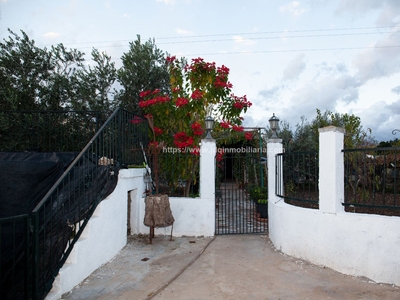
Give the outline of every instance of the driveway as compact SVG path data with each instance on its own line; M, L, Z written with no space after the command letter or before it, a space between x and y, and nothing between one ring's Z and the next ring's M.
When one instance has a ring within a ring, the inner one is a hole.
M317 266L306 261L287 256L274 248L267 235L240 235L221 235L214 238L193 238L189 237L175 238L170 242L168 237L155 237L152 245L148 245L146 236L130 238L126 247L110 262L97 270L82 283L61 299L158 299L311 299L400 299L400 287L384 284L377 284L365 278L344 275L327 268Z

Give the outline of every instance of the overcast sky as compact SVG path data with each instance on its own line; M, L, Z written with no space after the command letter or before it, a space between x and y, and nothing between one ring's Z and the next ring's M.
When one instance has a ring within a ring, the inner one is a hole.
M377 141L394 139L400 135L392 135L392 130L400 127L400 0L302 0L296 1L272 0L79 0L0 0L0 40L8 37L7 27L16 32L23 29L38 46L49 47L54 44L63 43L70 48L76 48L86 53L89 60L92 47L107 52L120 68L120 56L128 50L128 45L139 34L144 42L153 37L158 48L172 55L183 56L189 59L198 57L229 67L234 95L245 95L254 104L244 117L246 126L266 126L273 113L282 120L286 120L293 129L303 116L309 120L315 119L317 109L343 113L352 113L360 117L364 128L370 128Z

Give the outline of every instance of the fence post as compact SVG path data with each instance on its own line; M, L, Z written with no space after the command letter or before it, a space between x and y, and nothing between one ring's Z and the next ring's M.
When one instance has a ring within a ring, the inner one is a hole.
M216 147L216 143L214 139L204 139L201 141L200 156L200 197L203 199L215 199L215 161Z
M341 203L344 202L344 168L343 151L342 153L345 129L333 126L329 126L319 129L319 206L319 210L325 213L335 213L345 211Z
M267 146L268 180L268 202L276 203L282 199L278 197L275 192L277 181L278 180L280 185L282 185L282 177L276 179L276 161L275 157L277 153L282 153L282 139L276 138L268 139ZM277 173L282 175L282 171Z

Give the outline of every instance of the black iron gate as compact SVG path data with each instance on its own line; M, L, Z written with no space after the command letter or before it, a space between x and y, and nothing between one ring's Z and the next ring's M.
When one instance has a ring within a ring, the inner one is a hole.
M268 218L263 212L260 216L260 210L268 205L264 203L258 203L258 199L254 196L254 191L258 191L262 188L266 191L267 181L267 170L265 162L259 153L246 152L245 151L238 153L231 153L217 154L216 181L216 225L216 235L231 234L262 233L267 232Z

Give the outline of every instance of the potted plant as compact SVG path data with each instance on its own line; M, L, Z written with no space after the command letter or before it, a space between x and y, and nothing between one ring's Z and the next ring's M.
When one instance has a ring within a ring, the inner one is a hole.
M249 191L250 197L255 203L256 205L256 209L257 213L260 213L260 206L268 202L268 187L252 186ZM264 205L264 207L267 207L267 205Z
M260 218L264 218L264 219L268 218L268 199L259 199L257 203L258 203L258 213L260 214Z
M267 187L253 186L249 189L250 198L257 203L259 199L267 199L268 197L268 189Z

